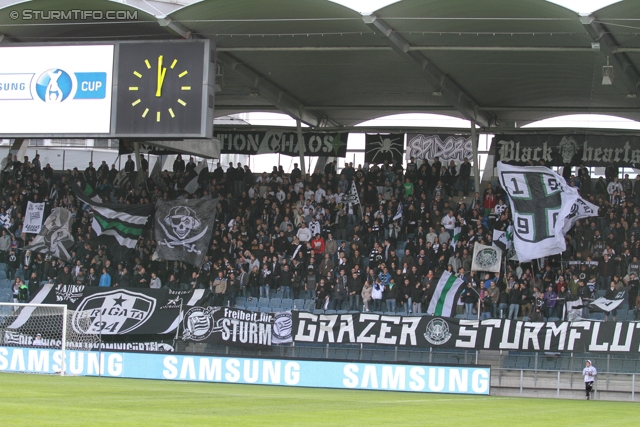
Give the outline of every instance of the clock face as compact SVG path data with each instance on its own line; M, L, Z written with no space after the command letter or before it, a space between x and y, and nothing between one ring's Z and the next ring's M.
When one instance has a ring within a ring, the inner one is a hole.
M147 136L151 135L173 137L197 136L202 133L203 107L203 97L208 86L203 81L206 50L204 43L185 41L183 42L136 43L124 43L120 44L117 90L116 134L123 136Z

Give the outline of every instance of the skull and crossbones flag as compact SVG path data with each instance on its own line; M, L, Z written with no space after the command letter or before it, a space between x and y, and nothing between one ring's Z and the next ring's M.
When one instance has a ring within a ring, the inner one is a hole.
M182 261L197 266L201 265L205 256L211 239L216 212L216 204L214 200L177 200L175 201L160 201L155 216L155 237L158 244L156 252L161 259Z
M401 134L366 134L365 138L365 162L373 164L380 164L386 161L390 162L395 161L403 162L404 142L404 134L400 133Z

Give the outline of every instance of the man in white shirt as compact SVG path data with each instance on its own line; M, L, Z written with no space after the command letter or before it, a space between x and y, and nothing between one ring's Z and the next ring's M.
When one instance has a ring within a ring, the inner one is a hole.
M315 192L314 199L315 197L315 202L318 204L322 203L323 199L326 195L326 191L322 188L321 184L319 184L317 185L317 189Z
M594 381L596 376L597 376L597 372L596 368L592 365L590 360L587 359L585 368L583 370L583 375L585 384L586 400L590 400L590 394L592 390Z
M456 220L455 218L452 210L449 210L448 214L443 217L441 221L442 225L449 234L451 239L452 238L453 238Z
M304 222L300 224L302 225L301 226L296 235L298 238L300 242L305 243L311 240L312 234L311 232Z

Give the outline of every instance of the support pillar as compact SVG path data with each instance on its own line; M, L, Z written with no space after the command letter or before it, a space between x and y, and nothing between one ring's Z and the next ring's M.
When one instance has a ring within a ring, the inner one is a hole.
M479 168L478 149L478 136L476 132L476 123L473 119L471 122L471 135L472 141L473 159L472 159L474 175L474 184L475 192L479 192L480 190Z

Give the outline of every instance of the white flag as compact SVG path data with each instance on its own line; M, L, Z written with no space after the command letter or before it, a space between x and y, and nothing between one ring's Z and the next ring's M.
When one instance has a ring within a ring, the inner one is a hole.
M453 317L456 304L456 300L460 290L464 283L462 279L446 271L442 275L437 285L430 303L427 312L435 316Z
M573 226L577 221L581 219L591 217L599 215L598 214L599 207L579 197L573 205L570 213L567 217L563 229L563 233L566 234Z
M496 272L500 272L502 257L502 250L496 246L488 246L477 243L474 246L474 251L472 259L472 271Z
M26 233L31 233L38 234L40 231L42 226L45 203L35 203L28 201L27 208L24 219L23 227L22 231Z
M561 253L566 250L566 245L563 230L567 218L570 214L573 206L579 198L576 190L566 185L565 181L561 176L544 166L522 167L512 166L499 162L497 167L499 180L509 197L513 213L514 229L514 244L517 255L520 262L526 262L536 258L540 258Z

